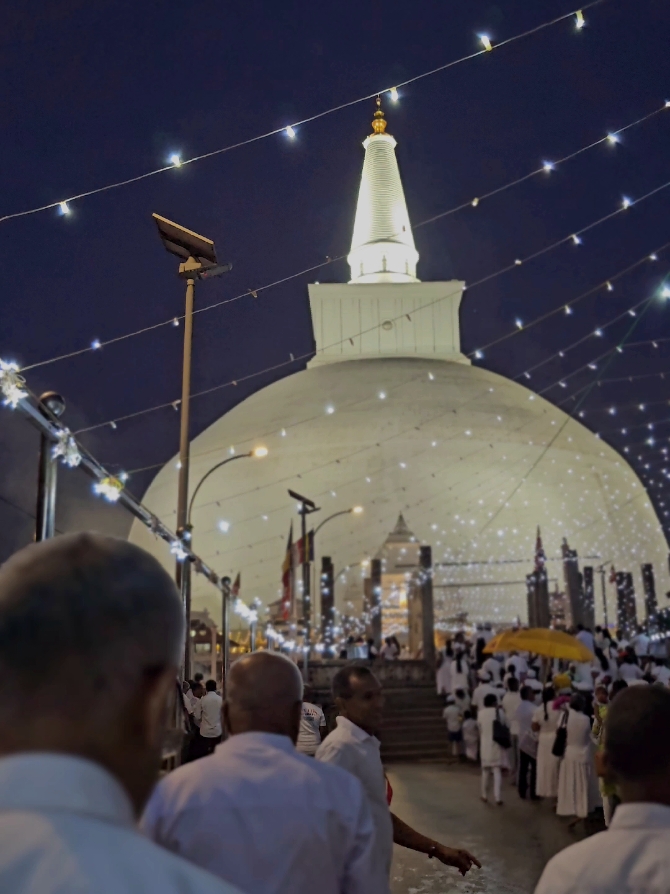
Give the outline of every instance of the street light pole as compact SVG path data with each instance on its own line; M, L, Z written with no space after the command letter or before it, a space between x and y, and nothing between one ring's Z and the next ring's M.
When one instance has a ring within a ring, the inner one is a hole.
M361 514L363 511L363 507L357 505L344 510L339 511L332 514L320 523L313 532L313 545L316 541L316 536L321 529L330 521L338 517L350 514ZM322 614L321 605L319 603L319 614ZM316 549L314 545L315 561L316 562ZM316 596L317 589L315 585L314 590ZM316 565L315 566L315 576L316 574ZM320 591L319 596L321 597Z
M35 538L36 542L51 538L55 534L57 472L57 459L54 455L54 442L43 430L40 435L40 446L38 475ZM48 419L50 416L58 418L65 412L65 402L61 395L54 392L45 392L39 399L38 409L41 415Z
M311 653L311 614L310 585L310 557L307 539L307 515L321 510L313 501L289 489L289 496L301 503L299 511L301 518L301 535L303 547L302 575L303 587L302 593L303 611L303 618L305 629L304 643L303 674L304 680L308 682L310 651Z

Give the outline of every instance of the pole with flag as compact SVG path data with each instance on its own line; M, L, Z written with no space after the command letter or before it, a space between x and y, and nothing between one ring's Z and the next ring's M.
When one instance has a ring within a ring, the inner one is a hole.
M286 551L282 565L282 600L281 605L282 619L286 622L290 621L294 599L293 592L293 522L291 521L287 544Z

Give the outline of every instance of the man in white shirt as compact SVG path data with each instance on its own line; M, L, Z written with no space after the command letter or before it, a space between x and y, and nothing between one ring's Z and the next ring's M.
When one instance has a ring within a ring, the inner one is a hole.
M134 825L158 774L168 701L180 696L176 681L183 636L183 608L172 579L152 556L131 543L91 534L75 534L44 541L21 550L0 569L0 891L15 894L124 894L135 892L170 894L233 894L234 888L178 857L163 850L138 834Z
M670 692L659 687L637 687L620 691L611 703L605 720L604 751L597 754L601 772L616 782L622 803L617 807L608 830L588 838L559 853L547 865L534 894L666 894L670 889L670 748Z
M532 720L536 709L534 689L524 684L519 693L521 700L514 714L512 723L516 725L519 747L519 767L517 777L518 790L520 798L525 799L530 788L530 800L538 800L536 793L537 749L526 737L531 735L532 727Z
M502 677L503 667L501 662L493 656L489 656L483 664L481 670L482 671L489 674L490 680L495 686L498 682L502 682Z
M305 687L302 704L301 719L296 748L301 753L310 756L314 756L324 736L326 728L325 716L321 707L309 701L312 693L310 687Z
M464 875L473 865L480 866L479 861L465 850L449 848L420 834L390 812L387 796L387 786L380 755L380 742L378 736L382 721L383 696L380 683L367 666L348 665L340 669L333 678L332 690L339 713L336 729L329 734L319 748L316 755L317 760L344 768L359 779L368 797L375 827L375 858L378 869L389 879L394 843L436 858L446 865L454 866Z
M577 630L575 637L593 654L595 654L595 643L593 633L589 630L585 629L582 624L577 624Z
M228 676L224 717L229 737L212 755L179 768L160 781L147 806L143 820L144 831L156 841L252 894L388 894L388 879L374 864L374 827L367 800L358 779L338 768L325 766L295 750L301 715L302 681L297 665L280 655L268 652L255 652L235 661Z
M649 636L645 634L642 628L638 626L636 634L631 641L631 645L633 648L638 659L645 662L649 654L649 649L651 640Z
M489 694L494 694L500 700L504 693L504 689L499 689L492 684L490 674L482 668L478 673L478 676L480 681L473 691L471 704L479 710L484 706L484 698Z
M654 663L650 672L655 681L661 683L665 686L670 686L670 669L668 668L665 660L659 657L654 659Z
M221 714L223 701L221 696L216 691L216 681L208 680L206 684L206 694L199 699L194 709L194 719L199 728L193 747L194 757L201 757L212 753L217 745L222 741L222 721Z

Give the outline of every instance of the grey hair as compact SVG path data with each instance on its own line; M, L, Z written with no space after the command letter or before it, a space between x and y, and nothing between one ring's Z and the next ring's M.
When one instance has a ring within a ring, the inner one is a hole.
M243 656L231 666L226 687L226 697L228 702L247 712L265 712L272 709L295 704L303 699L303 681L300 671L294 662L279 653L260 651Z
M20 709L28 686L34 699L45 707L62 706L63 712L87 710L75 697L82 694L116 700L125 698L129 687L138 683L144 675L178 665L183 632L183 610L174 582L156 559L137 546L121 540L90 533L81 533L59 537L23 548L0 568L0 715Z

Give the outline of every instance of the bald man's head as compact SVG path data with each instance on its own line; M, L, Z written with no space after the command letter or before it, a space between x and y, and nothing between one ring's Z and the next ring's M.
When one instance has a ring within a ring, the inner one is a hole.
M298 732L303 690L302 678L296 665L288 659L275 653L265 652L255 652L240 659L231 666L226 687L226 702L224 708L224 716L227 728L231 734L254 731L275 733L288 736L295 742Z
M178 664L182 627L182 608L174 583L159 563L142 549L128 542L87 533L59 537L32 545L18 552L0 568L0 712L14 701L11 692L31 690L33 697L62 688L64 707L82 708L71 703L75 691L84 694L87 689L101 697L115 690L118 681L138 676L145 669Z

